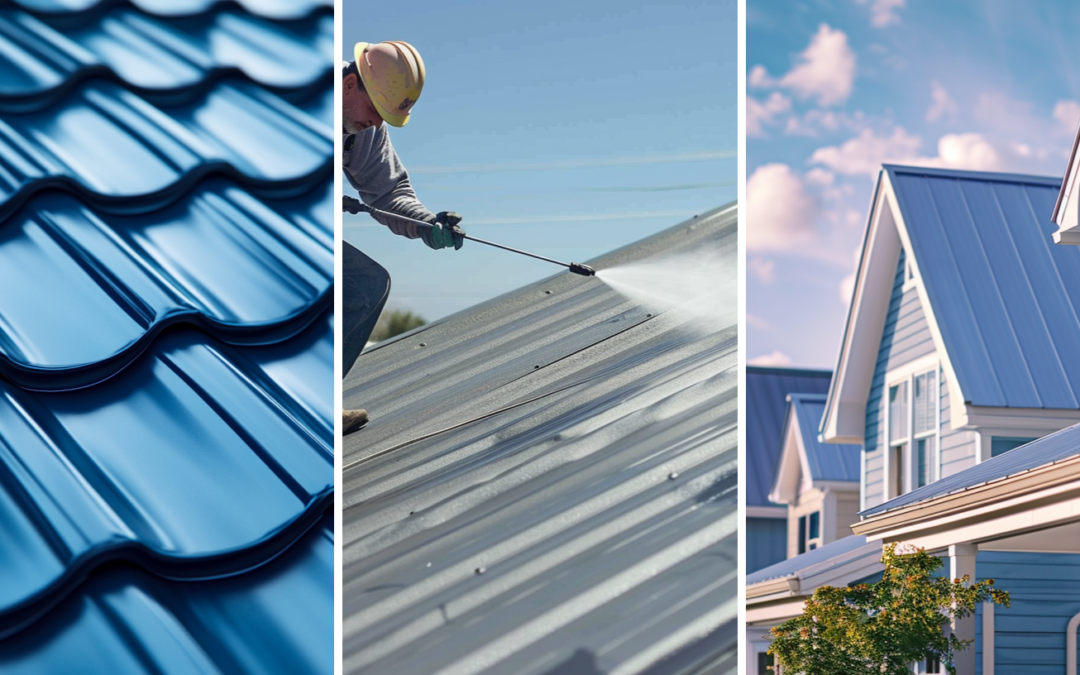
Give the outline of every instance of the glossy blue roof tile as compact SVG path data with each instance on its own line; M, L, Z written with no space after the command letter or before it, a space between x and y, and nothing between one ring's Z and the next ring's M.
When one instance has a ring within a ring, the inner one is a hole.
M201 84L209 77L228 73L241 74L264 86L280 88L302 88L333 69L333 14L314 15L304 20L285 24L273 22L238 11L224 10L179 21L170 21L130 9L89 16L35 17L23 11L0 8L0 96L31 99L91 76L112 77L131 89L172 90Z
M79 594L64 599L48 616L11 639L0 642L0 671L8 675L36 675L42 673L105 673L118 674L261 673L265 674L332 673L334 662L334 605L332 573L334 559L332 510L306 534L279 557L259 568L224 580L193 582L169 581L134 568L119 566L104 570L88 582Z
M161 329L178 322L195 323L211 335L228 342L257 344L283 339L301 330L332 302L333 249L329 232L298 227L296 221L313 206L303 202L327 202L330 191L311 192L291 204L294 211L272 208L226 179L213 179L197 187L187 198L150 214L124 215L95 212L67 192L40 192L0 228L0 372L19 385L35 389L69 389L88 385L110 376L137 355ZM85 326L80 339L71 340L69 325Z
M1057 228L1050 220L1061 179L886 165L908 233L918 269L961 391L970 404L980 406L1061 409L1080 409L1080 359L1074 358L1080 351L1080 249L1052 244L1052 234Z
M836 444L822 442L819 438L818 428L825 411L827 394L813 394L791 393L789 397L789 413L794 414L803 445L806 451L809 471L813 480L859 482L861 467L861 444Z
M319 9L332 8L334 4L329 0L13 0L16 4L27 10L47 14L67 14L91 11L106 11L112 8L134 7L151 14L170 17L180 17L205 13L217 7L238 7L250 13L266 18L277 20L300 19Z
M831 371L747 366L745 402L746 409L746 444L745 448L747 504L753 506L778 506L767 499L779 459L780 445L787 405L787 395L793 393L827 393L831 377Z
M2 113L0 128L0 219L10 215L31 193L54 185L77 189L83 199L106 207L145 210L166 203L210 172L230 175L250 188L263 188L263 193L302 192L324 182L332 165L332 141L329 127L276 96L250 83L222 81L192 102L156 106L113 83L95 80L65 96L64 103L39 110Z
M0 515L8 541L0 562L0 633L26 621L105 559L120 557L172 577L202 578L259 565L293 538L332 501L333 475L331 402L334 383L332 321L329 312L297 338L270 346L237 348L218 343L195 330L175 330L159 336L150 350L113 379L76 392L30 393L0 381L0 485L5 486Z

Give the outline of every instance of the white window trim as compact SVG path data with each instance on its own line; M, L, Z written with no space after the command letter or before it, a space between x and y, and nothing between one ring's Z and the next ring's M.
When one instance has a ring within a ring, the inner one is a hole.
M1030 429L1025 430L1005 427L982 427L977 430L977 463L991 459L992 445L992 437L1027 438L1037 439L1046 434L1040 434Z
M904 249L905 261L904 278L901 290L903 294L912 289L917 288L917 280L914 266L911 258L906 249Z
M886 373L882 398L884 410L883 451L883 473L882 496L884 502L901 495L890 495L891 486L894 480L891 469L892 463L891 454L897 446L905 445L904 453L900 460L902 495L913 490L916 482L914 457L916 440L932 437L936 440L931 473L931 482L941 479L941 396L940 392L942 371L942 366L937 354L933 353L904 364ZM935 386L932 391L935 416L933 428L918 435L914 434L914 407L915 377L930 372L935 372ZM907 416L905 425L906 438L894 441L890 439L891 417L889 394L891 388L907 381L905 397ZM862 472L865 481L865 461Z

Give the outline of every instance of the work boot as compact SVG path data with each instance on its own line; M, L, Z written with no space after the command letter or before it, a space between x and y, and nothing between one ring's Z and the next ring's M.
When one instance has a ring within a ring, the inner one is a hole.
M353 410L343 410L342 415L342 431L343 435L347 435L364 427L369 421L368 412L364 409L357 409Z

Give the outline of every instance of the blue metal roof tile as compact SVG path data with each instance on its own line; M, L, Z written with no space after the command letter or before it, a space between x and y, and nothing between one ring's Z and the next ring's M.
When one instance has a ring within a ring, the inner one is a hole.
M813 480L859 482L861 467L861 446L857 444L837 444L825 443L819 440L818 428L825 411L827 394L813 394L791 393L789 397L790 410L794 413L803 445L806 451L810 474Z
M15 4L29 11L47 14L66 14L107 11L117 8L133 7L151 14L167 17L181 17L203 14L219 7L235 7L264 18L276 20L298 20L318 10L334 7L332 0L14 0Z
M778 506L767 499L779 459L780 447L788 393L827 393L831 377L831 371L747 366L746 393L744 398L746 409L746 476L747 504L753 506Z
M63 600L48 616L11 639L0 641L0 670L7 675L37 675L41 673L85 673L186 675L192 673L261 673L291 675L298 673L331 673L334 666L334 603L332 566L334 561L333 514L330 510L293 546L266 565L240 575L220 580L193 582L169 581L129 566L114 566L93 577L79 593Z
M291 23L272 22L242 12L222 10L178 22L169 21L129 9L88 16L36 17L24 11L0 8L0 97L31 99L91 76L114 77L131 89L170 90L202 84L208 77L239 73L264 86L283 88L303 87L333 69L333 13L324 13Z
M973 467L934 482L889 501L861 512L859 516L868 517L913 504L962 491L1080 455L1080 423L1038 439L1000 455L981 462Z
M276 96L249 83L221 81L189 103L154 105L113 83L96 80L83 85L64 98L63 104L39 110L4 112L0 126L0 219L6 218L34 192L54 185L77 191L80 198L104 208L147 209L163 205L210 173L227 174L259 195L306 191L324 182L331 172L333 149L330 128Z
M0 634L32 618L104 560L120 557L171 577L201 578L251 568L290 543L333 498L332 424L326 403L296 391L301 380L309 390L333 391L333 322L326 312L317 323L292 340L266 347L236 348L217 343L194 330L174 330L158 338L150 350L112 380L74 392L30 393L0 381L0 484L4 485L0 514L9 541L0 560ZM295 400L291 409L281 402Z
M37 389L68 389L87 385L109 377L143 350L164 327L180 322L197 324L214 337L233 343L258 344L283 339L300 331L332 303L333 244L328 230L298 228L297 221L318 202L332 201L330 190L313 191L287 205L273 209L226 179L212 179L198 186L188 197L153 213L126 215L97 213L66 192L39 192L0 228L0 373L22 386ZM80 340L72 340L67 325L84 325Z
M986 173L922 169L914 167L886 166L904 219L916 262L961 390L972 405L1080 410L1080 359L1069 358L1080 351L1080 249L1051 243L1055 226L1050 220L1061 179Z
M747 575L746 580L746 586L765 581L796 575L812 566L827 562L836 557L838 565L848 561L850 555L866 545L866 537L859 535L850 535L826 545L780 562ZM880 557L880 549L875 554Z

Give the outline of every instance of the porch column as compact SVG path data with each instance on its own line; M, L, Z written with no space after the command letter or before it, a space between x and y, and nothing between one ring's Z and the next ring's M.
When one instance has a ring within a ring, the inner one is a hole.
M954 579L960 579L966 574L971 582L976 581L976 563L977 545L969 544L958 544L949 546L950 576ZM955 663L957 670L957 675L975 675L976 656L974 643L969 648L956 653ZM952 632L961 640L975 640L975 616L970 616L959 620L954 619L951 626Z

